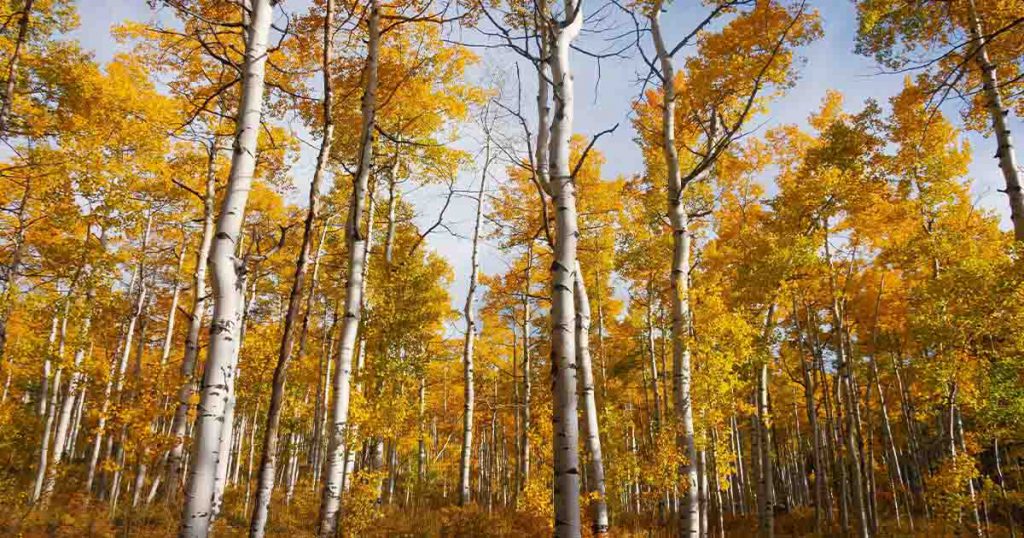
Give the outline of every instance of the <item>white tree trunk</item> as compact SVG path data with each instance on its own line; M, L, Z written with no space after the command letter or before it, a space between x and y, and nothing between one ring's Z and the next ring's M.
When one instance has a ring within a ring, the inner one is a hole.
M471 491L470 482L474 408L475 404L474 363L474 344L476 329L475 304L479 267L478 261L479 253L479 240L481 228L485 187L491 158L490 151L490 134L485 126L485 153L481 180L478 195L474 229L472 239L471 264L469 286L463 311L466 327L463 354L464 376L464 402L463 435L460 462L459 505L464 506L469 504ZM489 121L485 114L484 122Z
M76 350L74 357L66 395L61 404L60 414L54 433L52 460L48 466L47 475L41 495L42 503L46 503L55 488L58 469L65 455L71 452L74 440L77 436L77 425L72 435L68 434L72 427L72 416L75 412L76 395L81 392L78 398L78 411L77 415L79 421L83 411L85 395L83 386L80 390L82 379L81 366L91 344L84 341ZM82 340L88 340L90 336L92 315L92 305L95 299L95 267L91 263L84 273L86 281L85 305L86 309L79 333ZM100 239L101 251L106 249L106 232L102 229Z
M182 538L198 538L207 536L213 508L214 483L229 387L234 374L231 362L237 345L238 330L242 314L241 262L235 255L256 164L257 140L261 122L267 45L273 9L272 0L252 0L251 19L247 31L241 91L242 95L237 116L231 169L211 251L210 268L213 275L214 305L207 362L200 388L201 395L197 411L194 446L179 533Z
M525 489L529 483L531 467L531 455L529 434L531 429L532 377L531 342L531 305L530 298L533 258L533 244L532 239L527 246L527 262L524 278L523 307L523 321L522 325L523 335L523 398L521 444L519 457L522 475L520 485L521 489Z
M987 49L987 43L976 8L975 0L968 0L971 38L977 43L974 58L982 74L982 87L987 103L992 125L997 143L996 157L1005 180L1005 191L1009 200L1011 219L1013 223L1015 239L1019 241L1024 240L1024 200L1012 137L1006 121L1009 110L1005 108L1000 94L996 68L990 60Z
M683 506L683 524L680 528L681 536L692 536L699 534L700 500L698 495L697 454L694 437L693 413L690 388L691 380L690 352L686 341L691 321L689 298L690 246L691 241L684 201L684 186L681 181L678 154L675 145L675 103L676 97L674 83L675 72L671 57L666 49L659 22L661 5L659 1L652 9L650 18L652 35L661 71L663 95L662 125L663 131L663 152L667 169L668 213L673 235L673 251L671 275L672 301L673 382L673 400L676 416L681 426L680 448L688 458L683 470L688 477L688 487Z
M352 360L354 354L361 315L365 256L364 245L366 237L360 229L365 203L373 150L372 142L375 120L380 32L380 8L377 0L371 0L368 18L368 48L364 74L364 92L361 108L361 127L358 162L346 226L348 258L345 305L345 313L341 329L339 351L334 377L326 474L324 480L319 519L319 535L325 538L333 537L337 530L343 479L345 472L345 453L349 408Z
M166 483L167 493L165 497L170 505L175 502L181 482L185 452L184 447L188 414L193 388L193 378L200 347L200 334L207 300L206 273L214 232L214 208L216 184L215 165L217 150L217 139L213 136L208 147L206 184L203 201L204 207L203 230L196 256L196 264L193 277L192 290L192 304L186 336L184 356L181 365L176 407L171 427L174 442L168 458L168 477Z
M554 535L558 537L576 537L581 535L579 504L580 483L577 402L577 382L574 329L575 322L574 287L578 235L575 188L570 169L570 140L572 135L574 107L574 86L570 60L572 42L579 35L583 22L581 1L567 0L565 4L565 21L554 25L549 61L555 107L550 129L549 160L549 191L555 211L556 234L551 272L551 353L554 437L553 445Z
M582 404L584 420L583 427L585 443L589 456L587 479L588 494L595 496L591 501L593 531L596 537L607 534L609 529L609 520L600 436L593 370L589 341L589 333L591 322L591 314L588 296L581 267L577 261L575 285L576 329L575 337L578 368L582 377Z

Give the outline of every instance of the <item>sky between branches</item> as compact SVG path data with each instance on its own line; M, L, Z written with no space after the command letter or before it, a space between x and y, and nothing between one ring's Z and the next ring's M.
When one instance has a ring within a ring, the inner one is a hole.
M854 6L849 0L818 0L810 2L820 13L825 36L797 52L803 60L797 85L771 104L769 113L750 122L754 137L777 125L794 124L804 127L806 117L818 107L830 88L844 93L846 110L858 111L866 99L873 98L888 112L888 99L900 91L905 75L882 73L873 60L853 53L857 24ZM597 61L577 53L573 59L577 90L575 132L588 136L619 123L615 133L601 138L595 146L605 154L604 176L631 175L644 171L641 156L630 121L631 105L641 91L640 80L646 69L641 59L630 49L629 58L602 60L599 73ZM143 0L78 0L81 25L70 37L77 38L85 49L93 51L98 62L105 63L128 47L119 45L110 35L111 26L127 21L171 21L170 11L153 11ZM451 263L456 275L451 292L454 307L462 303L468 283L471 233L475 203L464 197L454 200L444 220L457 236L442 232L428 237L428 244ZM1002 229L1010 229L1009 213L1005 195L998 190L1004 184L994 156L995 142L974 132L964 131L974 155L969 170L976 205L999 214ZM304 204L315 161L315 151L305 144L291 173L296 189L289 197L291 203ZM668 36L692 29L699 13L692 2L677 0L669 6L662 23ZM506 79L515 75L509 71L514 55L492 49L477 49L482 63L472 76L483 79L505 71ZM445 194L436 188L410 193L424 226L434 221ZM505 270L506 258L493 244L485 244L481 258L481 270L487 274ZM1020 153L1024 136L1024 121L1011 115L1008 122ZM452 28L449 37L471 43L484 43L484 38L472 31ZM959 103L953 100L941 109L949 119L960 127ZM580 45L597 51L605 46L602 36L584 36ZM477 170L467 170L461 175L459 188L466 189L480 178ZM288 12L304 12L307 8L306 1L286 0L281 4ZM297 121L292 126L305 141L316 143ZM475 154L472 135L457 142L460 146ZM523 85L524 100L529 107L533 87ZM521 65L524 79L533 77L528 65ZM774 193L770 176L765 178L768 194ZM584 9L596 9L600 4L593 0Z

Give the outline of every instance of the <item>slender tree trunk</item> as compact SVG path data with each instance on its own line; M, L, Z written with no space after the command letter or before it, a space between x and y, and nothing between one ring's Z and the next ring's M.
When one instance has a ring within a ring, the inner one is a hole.
M41 495L41 502L44 506L55 490L58 470L64 456L72 452L70 448L77 435L77 427L74 434L68 435L73 425L72 421L75 410L76 393L80 392L78 417L80 418L83 411L85 394L82 379L81 366L90 347L88 341L91 335L92 306L95 300L95 266L91 263L84 271L86 280L85 311L79 330L80 342L73 359L72 369L68 385L67 393L61 404L60 414L55 428L52 455L52 460L48 466L47 475ZM107 242L105 230L101 230L100 242L101 250L105 250Z
M463 434L460 460L459 505L464 506L469 505L471 488L470 483L474 409L475 405L474 362L474 342L476 330L475 301L479 268L478 260L479 252L479 241L482 221L485 187L487 180L489 166L491 162L489 128L485 123L489 120L485 111L483 120L485 124L485 141L483 170L478 194L475 222L472 240L471 262L469 286L463 311L466 328L463 352L464 382Z
M655 348L655 341L653 315L653 306L655 298L654 290L653 279L649 279L647 287L647 303L645 312L645 316L647 333L646 337L649 362L651 371L652 406L652 434L657 432L660 428L661 422L661 406L662 400L661 395L660 376L657 365L657 360Z
M820 428L818 423L817 408L815 401L815 366L817 359L817 350L807 342L801 331L801 327L796 323L796 331L811 360L801 359L801 367L804 387L805 409L811 436L814 471L814 484L815 494L814 498L815 524L815 531L819 533L823 531L825 519L829 511L826 488L827 480ZM794 300L793 316L794 320L798 319L799 310Z
M143 316L148 290L146 285L145 264L146 254L151 234L153 217L151 212L147 218L140 249L139 262L133 272L128 288L130 295L134 297L131 313L127 322L123 337L123 347L119 357L112 365L111 377L107 384L101 409L101 426L97 430L97 447L102 441L105 434L105 419L113 404L122 402L124 395L124 385L137 325ZM123 443L128 432L125 425L116 443L113 434L108 439L104 462L115 453L115 467L109 497L111 501L111 514L116 507L116 494L118 490L123 458ZM92 479L95 475L98 452L94 451L87 482L87 491L91 488ZM144 335L140 335L138 352L141 357ZM100 487L102 493L106 488Z
M348 258L344 321L341 330L339 350L334 378L334 392L332 396L332 419L327 456L327 463L319 516L319 536L330 538L336 533L345 468L346 435L348 427L351 370L359 323L361 318L366 236L360 230L372 160L377 88L378 82L377 74L380 34L380 7L377 0L371 0L368 16L368 49L364 75L364 89L358 164L354 180L346 231Z
M207 295L206 279L207 267L215 229L214 209L216 184L215 166L217 153L217 139L215 135L211 140L208 148L206 182L203 203L203 229L196 257L192 286L192 303L186 335L184 356L181 365L176 407L171 426L171 433L175 440L168 457L168 477L166 483L166 499L169 504L175 504L181 484L185 451L185 437L188 426L188 415L193 389L193 379L200 348L200 332L206 307Z
M652 8L650 19L652 36L661 70L663 94L662 123L663 134L662 147L667 169L668 212L673 234L673 250L671 276L672 297L673 397L676 416L681 426L680 448L688 460L681 472L687 475L689 486L685 497L683 511L683 524L680 528L680 536L691 536L699 533L700 507L696 485L698 479L695 465L697 456L694 434L693 415L690 386L691 382L690 352L686 341L691 321L689 298L690 246L691 241L684 201L684 187L681 180L675 136L675 116L676 94L674 86L675 71L661 32L660 21L661 1Z
M607 535L609 528L609 520L598 418L593 370L589 345L590 309L588 296L581 267L578 261L575 267L576 276L575 285L576 317L576 347L577 363L582 379L583 432L589 459L587 470L587 494L593 497L590 503L593 521L593 531L596 536Z
M183 231L183 239L179 250L172 288L172 292L170 304L168 308L168 314L161 354L160 364L162 373L170 356L173 346L174 332L177 312L181 289L179 277L183 266L186 255L187 236Z
M875 354L873 354L870 361L871 371L875 387L879 400L879 408L882 426L885 459L889 476L893 491L893 505L897 521L900 521L900 514L899 497L905 495L907 491L898 454L893 436L886 400L881 384ZM903 502L910 527L913 530L913 516L910 510L909 502ZM910 501L905 496L904 501Z
M773 501L774 471L771 455L771 444L770 440L771 420L769 409L769 365L770 357L766 357L758 367L756 406L757 429L760 475L758 489L759 527L759 535L765 538L774 538L774 505ZM764 339L767 345L773 326L774 305L770 305L767 312L764 333Z
M532 360L531 345L531 307L530 298L533 257L533 243L531 240L527 246L527 262L525 272L525 280L523 298L523 320L522 324L523 338L523 387L522 424L520 445L521 487L523 490L529 485L531 466L531 456L529 435L531 428Z
M208 357L201 385L195 428L195 439L179 533L182 538L202 538L208 535L210 518L213 511L214 481L228 395L225 389L234 377L231 361L237 346L242 313L241 280L245 267L235 254L243 224L245 209L256 165L257 139L261 124L267 44L273 9L272 0L251 0L251 21L246 31L245 56L231 167L226 192L218 221L209 263L213 276L214 310L211 324Z
M324 345L321 350L318 365L318 371L309 462L311 466L311 482L314 491L319 481L320 465L323 448L322 444L324 419L326 415L326 388L329 384L329 379L326 374L327 366L330 362L330 352L324 353L324 348L331 346ZM312 316L317 288L319 270L331 218L329 216L323 223L319 243L314 256L310 288L308 295L300 333L298 354L300 358L305 356L307 346L309 322ZM333 337L334 324L328 325L329 309L325 301L322 325L327 333L325 339L325 344L330 343ZM335 314L334 323L338 319Z
M956 400L958 391L956 382L952 382L950 393L950 409L949 426L950 452L953 459L957 458L957 445L958 443L964 459L968 461L970 465L974 465L973 459L967 452L963 432L962 420ZM982 538L985 534L978 508L976 490L973 479L968 479L966 486L974 529L974 533L978 538Z
M582 0L565 0L565 12L567 19L554 25L549 62L555 108L550 128L549 171L549 192L556 212L555 219L556 234L551 271L551 357L553 400L553 445L554 535L558 537L577 537L581 534L579 503L580 481L578 444L577 385L574 334L575 310L573 289L578 235L576 206L575 183L570 171L570 145L574 113L574 85L570 62L570 50L583 25Z
M11 253L9 261L0 273L0 368L4 367L8 370L2 396L0 402L6 401L9 386L11 378L10 365L6 365L6 345L8 337L8 323L14 306L15 296L19 288L18 283L18 278L26 248L26 237L28 214L28 204L30 200L32 183L30 181L25 184L17 212L17 221L10 247ZM0 126L0 136L4 133Z
M284 403L287 372L291 357L295 333L295 323L300 312L305 282L314 236L314 226L319 218L321 201L320 196L333 139L333 126L332 109L333 99L331 66L333 55L334 0L328 0L325 8L322 59L323 98L322 109L324 125L320 148L310 188L308 209L304 225L301 247L296 262L296 268L289 297L287 313L285 317L277 365L274 372L270 400L264 433L263 446L254 511L251 518L250 536L256 538L264 536L274 482L281 415Z
M51 432L53 427L60 388L62 368L58 367L53 375L51 402L45 408L45 420L39 448L39 463L31 499L33 505L41 499L49 459ZM47 353L55 355L56 360L61 362L61 357L56 354L55 344L57 339L58 319L55 315ZM44 368L44 379L49 378L51 367L51 359L47 357ZM48 396L45 391L42 395L41 401L46 402ZM56 451L59 447L54 442L52 450ZM66 323L67 310L65 309L64 318ZM63 333L60 338L64 338Z
M1008 524L1011 538L1016 538L1017 533L1015 519L1013 515L1013 507L1009 504L1006 492L1006 481L1002 469L999 440L998 437L994 439L993 447L996 476L995 476L999 490L1002 503L1003 512Z
M12 53L7 66L3 93L0 97L0 136L7 137L9 129L8 122L11 116L12 106L15 94L18 68L22 49L26 43L34 0L24 0L20 15L17 35Z
M258 277L252 280L251 290L248 294L248 300L244 291L247 287L247 273L242 278L240 284L243 290L241 307L243 314L238 328L237 345L234 347L230 367L234 374L229 380L225 388L226 394L226 401L223 417L223 423L214 480L214 493L211 518L211 523L219 516L223 506L223 495L227 483L231 446L234 434L235 422L234 418L237 399L236 385L241 373L238 365L240 352L244 343L246 331L246 326L249 315L250 305L254 304L257 291Z

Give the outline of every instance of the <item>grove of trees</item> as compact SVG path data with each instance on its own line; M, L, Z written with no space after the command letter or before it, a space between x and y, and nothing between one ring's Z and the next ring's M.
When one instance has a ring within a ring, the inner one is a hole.
M150 0L148 21L124 21L110 29L111 60L102 62L78 41L80 12L97 5L71 0L0 0L0 507L0 534L12 536L688 536L1019 536L1024 527L1024 200L1013 134L1024 119L1024 0L843 0L857 16L851 50L903 85L897 93L854 102L832 89L795 124L771 120L808 68L805 53L832 29L825 0L518 0ZM629 111L622 122L582 131L577 74L597 71L595 96ZM618 174L621 147L606 142L628 131L639 156L637 170ZM630 96L601 92L601 77L632 76ZM999 185L999 209L978 203L976 182ZM975 161L992 163L993 177L973 177Z

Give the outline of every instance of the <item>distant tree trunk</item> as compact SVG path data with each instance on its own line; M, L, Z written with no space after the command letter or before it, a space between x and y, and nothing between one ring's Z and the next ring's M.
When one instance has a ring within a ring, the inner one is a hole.
M962 457L974 465L973 460L966 450L966 446L963 434L963 427L957 402L958 386L955 381L950 383L949 408L949 445L951 460L955 460L957 456L957 448L958 442ZM970 504L970 509L974 526L974 533L978 538L982 538L985 534L981 521L977 505L976 492L973 479L968 479L966 487Z
M84 300L85 312L79 329L80 343L74 356L67 392L61 404L60 414L55 428L51 462L48 466L47 475L41 495L41 504L45 505L55 489L58 469L65 455L71 452L70 447L76 435L68 435L73 426L72 420L75 409L76 392L82 392L79 398L79 406L84 406L84 387L80 388L82 380L81 366L90 346L86 341L91 337L92 306L95 300L95 263L90 263L84 270L86 289ZM100 242L101 250L105 250L107 243L105 230L101 230ZM80 419L82 410L77 413Z
M88 474L86 490L90 491L99 458L98 448L104 440L106 419L112 405L122 399L125 379L131 354L136 329L146 304L147 290L145 279L145 260L152 227L152 212L147 218L142 240L138 264L134 270L128 287L129 293L133 300L132 309L125 326L122 343L123 347L119 357L114 359L101 406L101 419L96 434L96 440ZM121 441L116 443L112 434L108 440L104 460L109 459L114 450L114 445L117 444L117 453L113 484L110 497L113 499L120 476L120 459L123 454ZM123 429L120 437L122 442L127 432ZM112 512L115 503L111 503Z
M26 235L28 224L28 206L31 196L32 181L28 181L25 185L18 205L15 228L12 232L10 261L3 267L0 273L0 367L6 366L8 371L1 402L6 400L7 390L11 377L10 366L5 365L6 359L6 345L8 337L8 322L14 306L15 296L18 290L17 278L20 271L26 248Z
M902 495L905 501L903 507L906 511L910 528L913 529L913 516L910 510L909 500L905 496L907 491L898 454L893 436L885 395L882 388L877 362L877 322L881 301L883 284L881 281L875 307L875 320L872 330L872 340L876 345L870 359L871 376L879 401L879 409L882 425L884 449L883 453L889 477L893 498L893 508L898 525L902 527L899 500Z
M575 268L576 333L575 331L577 364L582 380L581 401L584 419L583 426L585 445L589 454L589 464L587 470L587 493L594 496L590 503L593 521L593 531L595 536L607 535L609 528L609 518L606 497L605 479L600 437L593 370L589 346L590 312L589 300L581 267L578 261Z
M999 439L998 437L994 439L993 446L994 459L996 475L996 480L1002 501L1002 505L1004 516L1008 522L1011 538L1016 538L1017 533L1015 519L1013 515L1013 508L1008 502L1008 498L1006 492L1006 483L1002 468Z
M323 98L322 105L324 124L320 148L310 188L307 214L305 219L302 240L285 316L277 364L274 372L264 437L255 503L250 525L250 536L256 538L264 537L276 470L280 422L284 402L287 371L291 359L295 333L295 324L300 312L314 234L314 226L319 218L321 202L320 194L326 173L333 137L333 126L332 110L333 98L331 65L333 56L334 19L334 0L328 0L325 8L322 59Z
M3 94L0 99L0 136L7 138L9 129L8 122L10 118L16 88L17 72L22 50L26 43L34 0L25 0L20 13L17 36L14 43L14 47L7 65Z
M367 237L360 231L373 153L373 138L375 119L380 31L380 9L378 0L371 0L368 16L368 48L364 74L364 89L358 163L354 180L346 231L348 257L344 320L342 324L332 400L332 421L327 456L327 462L319 518L319 536L326 538L333 537L337 529L342 484L345 474L345 438L348 427L351 370L361 312L365 256L364 245Z
M827 483L827 476L821 440L821 434L817 414L817 406L815 400L815 375L817 358L817 349L809 343L802 333L799 322L795 322L800 341L809 356L810 360L801 359L801 369L803 378L806 414L812 438L812 451L814 469L815 509L815 532L821 532L824 527L824 522L829 512L826 487ZM799 310L794 300L793 311L793 320L799 320Z
M657 365L657 360L655 348L655 341L653 315L653 306L655 298L653 280L652 278L647 284L647 301L645 312L647 349L651 374L652 402L652 434L656 433L660 428L661 422L661 389L659 381L660 376Z
M996 156L1006 184L1005 192L1009 200L1010 214L1014 227L1014 234L1017 241L1024 241L1024 200L1011 132L1006 121L1009 111L1005 106L999 91L999 84L995 65L990 60L987 48L987 41L977 12L975 0L968 0L968 9L971 39L977 44L969 49L981 72L982 88L987 104L993 131L997 142Z
M243 223L246 205L256 165L257 139L261 124L267 44L273 9L272 0L251 0L251 21L246 31L245 54L231 168L210 256L209 264L213 276L214 308L206 366L200 389L201 394L195 424L195 439L179 532L180 538L203 538L208 535L210 518L213 512L214 482L227 399L225 390L234 374L231 364L237 342L242 313L241 281L244 265L235 255Z
M470 275L469 286L463 311L466 328L463 352L464 382L463 434L460 461L459 504L466 507L470 501L471 486L470 482L474 411L475 405L474 364L474 342L476 329L475 304L479 266L479 242L483 212L485 186L491 162L490 131L486 123L489 119L486 110L483 118L485 135L484 158L478 197L472 243Z
M176 321L176 317L181 290L180 275L186 255L187 248L187 235L183 232L183 236L182 243L179 249L176 267L172 284L172 292L171 299L168 311L163 344L161 350L161 354L160 365L162 374L173 348L174 332Z
M759 535L765 538L772 538L774 534L774 470L771 455L771 445L770 441L771 421L769 409L769 368L770 356L766 356L758 368L756 407L758 447L760 459L759 464L760 474L758 492L759 522ZM764 338L767 345L773 326L774 305L770 305L767 312L764 333Z
M841 341L838 346L839 371L842 378L839 382L842 395L846 418L846 427L844 433L848 462L846 466L850 473L849 486L854 508L858 535L864 538L868 538L871 534L865 500L862 475L860 463L858 441L856 433L856 402L852 377L852 365L849 357L842 350L843 346ZM843 322L835 306L833 313L837 320L838 335L842 333Z
M209 256L213 240L215 223L214 207L216 191L216 180L215 167L217 152L217 138L212 137L208 149L207 160L206 183L203 201L203 226L194 269L192 287L192 304L186 333L185 350L180 370L179 386L175 411L171 426L171 433L174 438L174 444L169 452L165 499L170 504L175 504L181 482L185 452L184 447L188 416L193 388L193 379L200 348L200 331L202 327L207 298L206 275Z
M45 480L49 458L51 431L53 427L60 388L62 367L58 366L53 375L52 390L47 390L51 373L51 365L54 361L61 362L61 357L57 354L56 345L58 327L66 327L67 308L65 307L63 314L63 325L59 319L59 315L54 315L51 331L46 352L47 356L44 363L43 382L43 389L40 396L40 406L45 419L39 447L39 461L31 501L34 505L40 500ZM48 397L53 398L47 406ZM55 443L53 449L57 448ZM60 338L64 338L63 333Z
M601 378L601 405L603 406L607 396L607 380L606 367L605 344L605 321L603 304L604 278L599 274L596 299L598 328L598 346L599 366Z
M311 469L313 490L315 490L319 480L323 449L323 429L326 412L327 388L329 384L328 367L332 350L323 348L330 348L333 343L333 335L337 317L335 313L332 323L328 325L329 309L325 303L322 324L326 331L325 344L321 350L318 366L318 371L311 443L309 458ZM320 238L313 262L310 288L307 299L299 340L298 357L305 356L307 346L309 322L312 316L317 288L319 269L331 219L329 217L323 222Z
M522 475L521 482L521 488L525 489L529 485L531 466L531 458L529 434L531 427L532 362L531 357L531 319L530 284L532 276L533 252L533 244L532 239L527 246L527 260L524 278L525 282L523 294L523 320L522 324L523 338L523 388L522 425L519 456Z
M554 440L553 445L554 535L558 537L578 537L581 533L579 503L580 486L575 346L573 331L575 316L573 289L578 235L575 186L570 170L570 145L574 113L574 85L570 62L570 50L583 25L582 0L566 0L564 12L568 18L552 26L549 62L555 108L550 128L549 165L549 194L556 209L555 221L556 233L551 271L551 354Z

